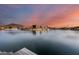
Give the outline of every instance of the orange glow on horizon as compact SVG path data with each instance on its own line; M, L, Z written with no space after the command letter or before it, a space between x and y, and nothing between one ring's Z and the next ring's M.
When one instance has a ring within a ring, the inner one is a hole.
M77 10L75 10L70 13L68 11L65 15L61 14L56 14L58 15L54 17L53 14L49 14L48 13L49 17L48 16L44 16L46 17L42 20L40 20L39 15L40 14L35 14L34 16L34 13L30 19L30 21L23 23L25 26L30 26L34 24L39 25L48 25L50 27L68 27L79 26L79 11ZM52 17L50 17L50 16L51 16ZM48 17L48 18L47 19L47 17Z

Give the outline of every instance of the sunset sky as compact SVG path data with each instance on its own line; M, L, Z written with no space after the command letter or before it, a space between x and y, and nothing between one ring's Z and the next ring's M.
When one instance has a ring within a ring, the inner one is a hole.
M38 4L34 5L27 5L29 4L20 5L16 4L18 5L8 5L4 4L6 5L2 4L4 5L0 5L0 24L5 24L16 23L21 24L27 26L35 24L40 25L47 25L51 27L66 27L64 26L68 27L75 26L79 26L79 5L64 5L62 4L63 5L59 4L61 5L57 4L52 4L48 5L50 4L43 5L45 4L36 5Z

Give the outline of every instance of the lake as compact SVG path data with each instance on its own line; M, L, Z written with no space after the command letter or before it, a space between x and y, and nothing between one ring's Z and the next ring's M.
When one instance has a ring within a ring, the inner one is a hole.
M72 55L79 54L79 31L64 30L50 30L47 32L42 32L28 31L14 30L10 31L0 31L0 51L15 52L25 47L26 48L27 48L32 51L39 55Z

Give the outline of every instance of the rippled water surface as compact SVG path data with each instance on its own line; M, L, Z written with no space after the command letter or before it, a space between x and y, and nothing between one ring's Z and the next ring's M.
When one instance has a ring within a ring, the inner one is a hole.
M37 32L23 31L18 30L16 31L0 31L0 49L1 51L5 51L10 52L11 51L15 52L25 47L38 54L45 55L52 55L50 54L55 55L58 54L56 55L67 54L79 54L79 31L75 31L65 30L51 30L47 32Z

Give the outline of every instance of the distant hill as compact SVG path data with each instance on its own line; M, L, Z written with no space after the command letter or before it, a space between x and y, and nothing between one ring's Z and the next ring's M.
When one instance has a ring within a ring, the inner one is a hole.
M79 26L74 26L76 27L62 27L58 28L52 27L47 27L50 29L54 29L65 30L79 30Z
M11 23L12 24L5 25L8 26L16 26L23 27L23 25Z
M11 23L12 24L4 25L7 27L12 27L19 28L23 28L24 26L23 25Z

